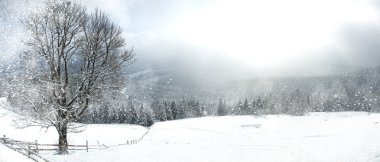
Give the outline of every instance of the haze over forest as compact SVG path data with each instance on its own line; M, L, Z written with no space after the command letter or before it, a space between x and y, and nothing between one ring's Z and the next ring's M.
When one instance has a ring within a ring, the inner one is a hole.
M294 85L285 78L311 78L304 82L309 89L314 89L317 85L308 83L316 77L329 77L348 76L355 76L365 70L377 69L380 62L380 3L375 0L360 1L354 0L337 0L333 1L325 0L312 1L290 0L251 1L187 0L182 1L166 0L149 1L143 0L128 0L92 1L80 1L90 7L98 7L108 13L112 20L121 26L127 39L128 47L134 49L137 61L133 64L126 67L126 75L129 79L127 94L143 98L161 93L165 96L181 97L186 96L195 96L206 93L214 98L223 97L228 93L238 97L255 96L263 95L282 88L285 82L291 87L298 88L303 85ZM17 59L23 46L21 38L26 36L21 22L43 2L39 0L32 1L24 0L1 0L0 23L0 39L5 41L0 41L2 68L3 73L8 73L16 68ZM255 92L242 92L244 88L251 89ZM274 81L274 78L283 78L283 81Z

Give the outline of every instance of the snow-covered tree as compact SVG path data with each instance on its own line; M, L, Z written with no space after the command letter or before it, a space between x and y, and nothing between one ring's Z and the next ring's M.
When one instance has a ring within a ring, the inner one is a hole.
M147 119L146 112L145 112L143 104L142 103L139 110L138 119L138 124L141 125L146 125Z
M166 101L165 100L163 105L165 110L166 115L166 119L169 120L173 120L173 116L171 107L170 106L169 102Z
M219 100L219 102L217 108L217 115L219 116L223 116L227 114L226 110L226 106L221 97Z
M257 101L253 100L251 105L252 113L255 115L257 115L257 107L256 102Z
M129 103L128 106L127 119L127 123L132 124L138 124L139 119L138 118L137 112L134 105L132 104L134 103Z
M24 69L25 79L28 81L23 81L21 86L25 89L19 95L20 102L12 102L17 106L29 110L33 116L44 123L55 127L59 136L58 144L59 144L59 153L64 154L68 153L68 148L67 135L70 123L81 118L94 100L101 99L103 93L118 87L122 67L125 63L133 61L133 55L131 51L125 50L126 42L122 35L120 27L112 23L106 14L98 10L88 13L85 7L75 2L68 0L47 0L43 8L38 12L31 14L24 24L29 37L24 40L27 46L27 50L23 55L29 63L28 67Z
M175 101L172 101L170 105L170 110L172 113L173 120L174 119L178 119L179 118L179 114L178 109L176 105Z
M156 113L156 119L160 120L161 121L166 121L167 119L166 110L164 106L160 104L158 105L158 109Z
M248 99L246 98L243 103L241 110L241 114L243 115L247 115L250 114L250 111L248 103Z
M181 101L178 107L178 114L177 112L178 119L186 118L186 114L185 110L184 101Z
M262 110L264 108L263 101L260 96L259 97L256 102L256 106L258 110Z
M139 110L139 123L137 124L144 126L148 126L148 127L154 124L153 123L153 122L151 114L145 109L144 108L142 103Z

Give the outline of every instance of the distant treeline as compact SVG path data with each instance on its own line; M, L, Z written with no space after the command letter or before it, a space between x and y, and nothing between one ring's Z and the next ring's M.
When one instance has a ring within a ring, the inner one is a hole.
M103 103L98 106L100 107L94 108L90 111L86 112L84 115L78 122L90 124L109 124L113 123L128 124L136 124L144 126L149 126L153 125L153 118L150 112L145 109L144 108L142 104L140 106L138 110L136 108L134 103L130 101L128 102L123 103L116 106L108 102Z
M311 94L298 89L291 91L284 91L275 95L271 94L261 96L251 99L247 98L227 103L225 99L221 98L217 101L201 102L195 99L167 100L162 100L156 99L149 104L147 109L144 105L131 99L122 102L115 105L110 102L101 103L99 107L95 108L91 111L87 112L79 122L88 123L120 123L137 124L145 126L151 126L156 121L163 121L209 116L240 115L256 115L279 114L302 115L308 112L327 112L350 111L364 111L373 112L379 110L379 101L377 95L370 95L361 91L351 91L346 89L338 82L328 91L324 90L320 92L315 92Z
M125 94L108 94L96 103L93 103L91 107L78 122L87 123L122 123L137 124L145 126L150 126L156 121L163 121L206 116L245 115L287 114L294 115L303 115L309 112L324 112L357 111L380 112L380 67L378 71L364 71L355 76L343 77L337 77L326 80L317 79L313 82L308 79L307 84L301 84L301 81L285 82L271 90L269 94L262 93L254 97L236 98L237 93L232 93L231 96L225 95L223 97L211 96L212 99L200 96L193 95L188 95L180 99L174 97L170 98L155 94L146 98L154 98L145 100L132 97L126 97ZM2 82L4 90L12 84L11 80L3 79ZM8 96L8 101L13 102L11 93L0 93L1 95Z

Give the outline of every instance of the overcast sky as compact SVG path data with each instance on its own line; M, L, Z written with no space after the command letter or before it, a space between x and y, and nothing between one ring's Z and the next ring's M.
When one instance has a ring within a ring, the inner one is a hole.
M310 75L319 75L356 67L378 66L380 62L380 2L376 0L85 0L80 2L91 7L98 6L107 12L115 22L122 27L130 46L133 46L139 60L132 68L143 70L149 69L158 70L173 70L190 73L196 76L249 76ZM18 51L23 32L19 21L39 4L40 0L33 1L25 0L0 0L0 46L3 59L11 57Z

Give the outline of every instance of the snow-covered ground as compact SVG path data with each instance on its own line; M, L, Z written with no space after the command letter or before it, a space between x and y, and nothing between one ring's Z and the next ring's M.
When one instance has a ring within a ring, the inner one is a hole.
M242 116L208 117L156 123L142 141L135 145L128 145L114 146L104 150L77 151L65 156L55 155L51 152L43 155L52 161L107 161L111 162L134 161L232 161L269 161L294 162L298 161L313 162L347 162L363 162L367 161L374 162L380 161L380 114L370 114L362 112L343 112L339 113L313 113L303 116L269 115L264 117ZM81 144L87 139L97 141L108 146L124 143L127 139L131 139L144 133L146 129L140 126L120 125L89 125L84 132L76 134L70 134L69 142ZM35 139L55 143L56 135L53 129L46 131L35 128L30 128L22 130L14 129L9 122L13 115L0 116L0 134L5 134L9 137L31 141ZM5 159L3 152L0 145L0 159Z
M25 156L23 156L19 153L8 148L4 145L0 143L0 162L32 162L34 161L30 159Z
M91 145L103 145L103 144L108 146L122 144L127 142L127 140L137 139L148 130L148 129L138 125L118 124L113 125L97 124L86 125L86 126L82 128L84 131L77 133L69 133L68 138L69 144L81 145L85 145L87 139L90 146ZM0 136L6 135L8 137L12 139L33 142L37 139L38 143L50 144L54 144L58 142L58 135L54 127L47 128L35 127L30 127L23 129L18 128L14 125L18 122L14 120L17 119L17 114L5 110L0 107Z
M346 113L313 113L307 116L300 117L279 115L275 116L258 117L246 116L224 117L209 117L157 123L151 128L150 132L141 143L134 145L116 147L106 151L80 152L66 156L49 156L49 158L62 161L180 161L283 161L296 162L300 161L311 162L309 161L322 162L328 161L335 162L343 162L350 161L351 162L380 161L380 115L354 112L348 112ZM256 128L254 124L260 124L262 127Z

